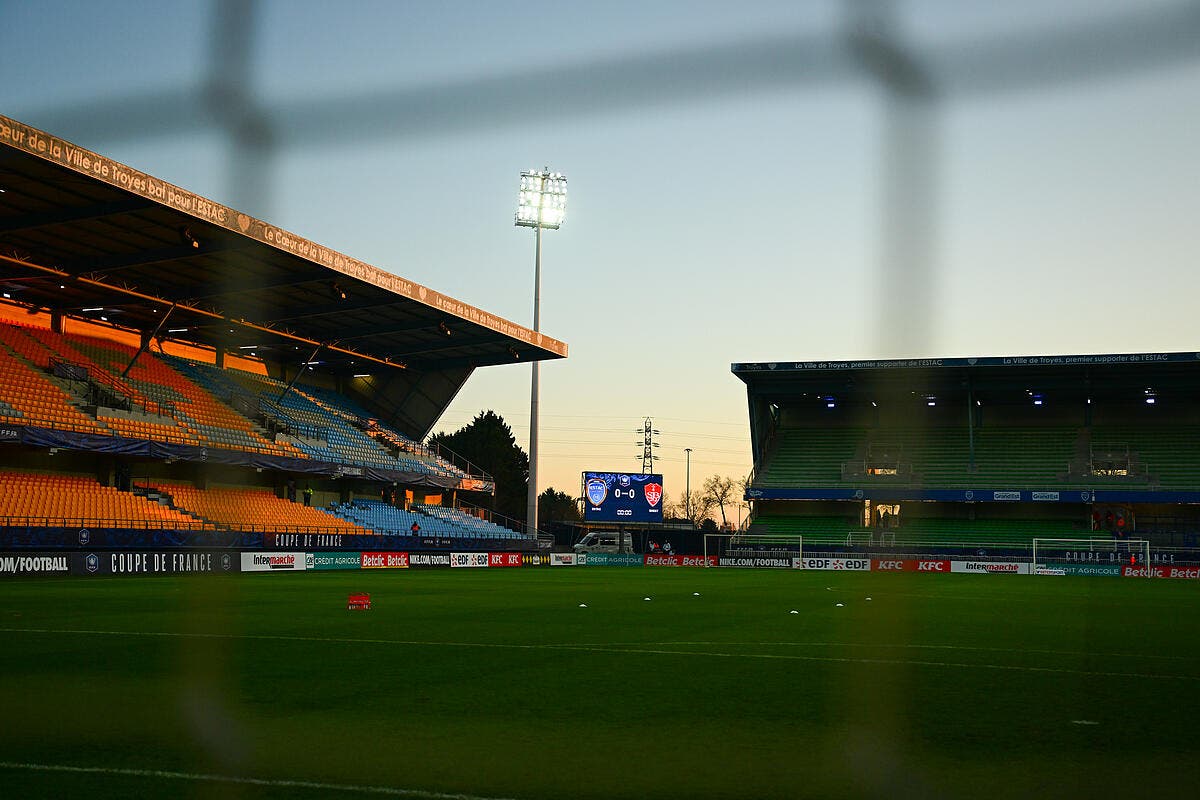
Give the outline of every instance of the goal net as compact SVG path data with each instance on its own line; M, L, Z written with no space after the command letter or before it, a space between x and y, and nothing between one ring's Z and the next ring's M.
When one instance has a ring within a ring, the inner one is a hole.
M706 558L714 556L718 558L718 563L723 566L769 566L790 567L795 566L795 559L803 558L803 541L801 535L780 535L736 533L734 534L705 534L704 539L704 554Z
M1051 568L1056 565L1097 564L1120 566L1147 566L1150 561L1150 551L1148 539L1117 539L1110 537L1094 537L1090 538L1034 538L1032 557L1034 568Z

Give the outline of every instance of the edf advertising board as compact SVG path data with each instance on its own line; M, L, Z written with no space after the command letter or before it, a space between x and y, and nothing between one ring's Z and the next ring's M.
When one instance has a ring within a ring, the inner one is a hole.
M661 474L585 472L583 476L584 520L594 522L662 522L663 483Z

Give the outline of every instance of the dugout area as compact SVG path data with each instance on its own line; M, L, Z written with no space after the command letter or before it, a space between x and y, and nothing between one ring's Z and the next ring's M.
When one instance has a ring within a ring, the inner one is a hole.
M1200 530L1200 401L1200 353L1167 353L733 364L732 372L746 384L755 465L745 498L752 504L751 533L804 536L806 549L819 543L828 547L1027 548L1033 538L1148 538L1157 552L1196 549Z

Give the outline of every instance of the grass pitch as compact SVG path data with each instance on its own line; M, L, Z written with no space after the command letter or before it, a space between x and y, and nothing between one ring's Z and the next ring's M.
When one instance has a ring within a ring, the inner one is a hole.
M23 582L0 584L0 796L6 797L481 798L1064 797L1193 797L1200 743L1200 582L1156 580L677 569L562 568L556 569L397 571ZM347 593L369 590L375 606L370 612L345 611Z

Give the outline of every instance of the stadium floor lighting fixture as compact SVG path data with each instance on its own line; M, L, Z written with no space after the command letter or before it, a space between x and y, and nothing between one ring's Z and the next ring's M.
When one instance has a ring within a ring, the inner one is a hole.
M546 167L541 170L533 169L521 173L518 205L514 224L519 227L532 227L535 231L535 273L533 327L534 332L540 332L540 285L542 228L557 230L564 220L567 195L566 177L561 173L551 171ZM539 384L539 364L535 358L532 365L529 464L527 503L527 533L537 535L537 500L538 496L537 459ZM517 358L515 351L510 347L510 353Z

